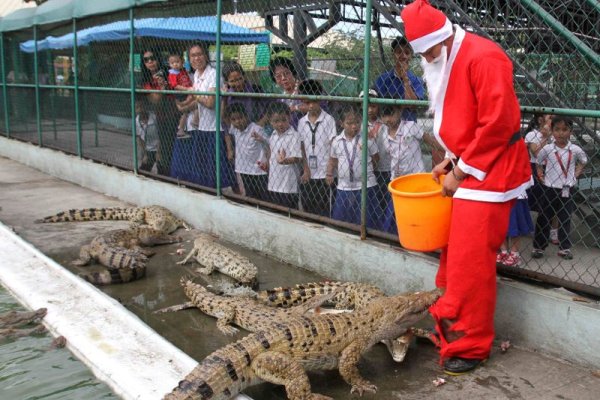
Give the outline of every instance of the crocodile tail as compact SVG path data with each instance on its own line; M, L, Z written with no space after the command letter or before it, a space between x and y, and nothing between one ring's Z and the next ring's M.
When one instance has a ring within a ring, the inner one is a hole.
M51 223L60 222L83 221L117 220L126 220L130 219L131 215L135 212L136 208L131 208L114 207L110 208L98 208L76 209L72 209L67 211L63 211L56 214L39 219L34 222L38 223Z
M187 400L191 399L206 400L227 400L235 398L241 391L247 387L261 382L251 370L250 365L257 355L269 348L279 340L286 336L275 329L271 331L263 331L251 334L233 343L227 345L210 354L185 377L163 400Z
M333 292L343 285L343 283L337 282L328 282L309 283L296 285L293 287L278 287L273 289L260 291L257 294L257 300L260 302L270 306L287 308L304 303L315 296L329 294Z
M143 278L145 275L146 269L145 265L140 267L121 269L106 269L98 272L79 274L80 277L93 284L98 286L131 282Z

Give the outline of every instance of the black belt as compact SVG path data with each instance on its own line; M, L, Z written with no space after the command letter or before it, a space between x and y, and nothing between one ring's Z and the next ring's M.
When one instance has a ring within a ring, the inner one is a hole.
M511 138L510 139L508 143L509 146L515 143L521 139L522 137L520 132L515 132Z

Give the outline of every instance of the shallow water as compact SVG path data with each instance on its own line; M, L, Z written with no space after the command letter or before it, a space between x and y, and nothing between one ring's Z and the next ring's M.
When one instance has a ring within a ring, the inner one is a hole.
M66 348L58 349L51 349L52 335L46 334L31 336L8 340L0 339L0 399L6 400L63 399L67 400L80 399L92 400L99 399L118 399L107 385L95 378L85 365L81 362ZM5 289L0 286L0 314L13 310L26 311Z

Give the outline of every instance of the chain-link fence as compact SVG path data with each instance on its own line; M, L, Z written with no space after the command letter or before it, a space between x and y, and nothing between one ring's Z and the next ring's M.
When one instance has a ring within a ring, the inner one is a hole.
M5 135L264 207L397 242L397 231L388 183L397 176L428 171L445 157L434 136L421 63L404 38L400 12L407 1L288 0L192 1L135 1L143 7L124 6L99 15L85 14L47 20L45 16L22 27L2 29L2 82L0 128ZM597 1L548 1L432 1L462 28L498 42L513 61L515 87L522 109L522 131L529 148L536 185L529 192L529 199L520 202L531 221L530 230L514 232L497 261L502 270L600 296L600 272L597 266L600 208L598 171L600 68L600 11ZM564 151L558 131L571 140ZM561 116L551 123L549 115Z

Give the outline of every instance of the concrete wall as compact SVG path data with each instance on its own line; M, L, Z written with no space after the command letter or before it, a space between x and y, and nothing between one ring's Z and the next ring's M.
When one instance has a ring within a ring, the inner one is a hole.
M230 241L261 252L291 264L317 272L329 278L369 282L379 286L389 293L433 288L437 260L431 257L402 250L370 240L362 241L355 235L346 234L314 223L296 220L180 187L139 176L110 167L84 160L55 151L0 137L0 154L47 173L111 196L139 205L158 204L167 207L196 227L216 234ZM592 351L600 326L600 308L598 304L575 302L567 295L521 283L501 279L499 283L497 320L497 338L510 338L513 344L597 368L600 364L600 352Z

